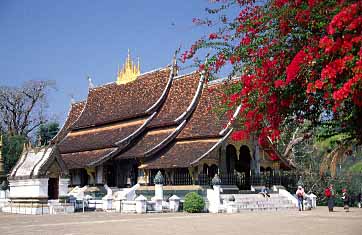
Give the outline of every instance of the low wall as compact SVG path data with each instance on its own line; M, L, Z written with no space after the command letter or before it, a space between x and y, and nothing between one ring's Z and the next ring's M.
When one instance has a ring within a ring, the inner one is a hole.
M173 195L176 195L183 200L186 194L191 192L195 192L202 196L206 199L206 192L207 188L205 187L200 186L196 185L187 185L185 186L163 186L163 200L167 201L166 200ZM153 186L141 186L140 188L136 190L136 194L145 196L148 200L152 200L150 199L155 196L155 187Z
M38 179L9 180L10 186L10 193L9 197L10 199L15 198L48 198L48 178L40 178Z

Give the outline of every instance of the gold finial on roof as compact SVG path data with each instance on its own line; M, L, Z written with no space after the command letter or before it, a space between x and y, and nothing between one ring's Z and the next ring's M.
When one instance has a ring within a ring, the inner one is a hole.
M137 70L140 71L140 57L137 57Z
M123 84L136 80L137 76L141 75L140 74L140 70L139 57L138 59L138 63L136 66L133 62L131 58L130 51L128 48L128 54L125 63L120 71L119 67L118 69L117 76L117 80L116 82L119 86L119 84Z

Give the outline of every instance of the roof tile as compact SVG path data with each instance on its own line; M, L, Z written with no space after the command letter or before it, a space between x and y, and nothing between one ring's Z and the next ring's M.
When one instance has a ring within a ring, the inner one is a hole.
M125 84L118 85L115 83L108 84L100 87L90 89L86 105L82 114L73 127L77 129L113 122L144 115L148 108L150 108L161 96L165 87L166 87L169 77L170 69L167 68L139 76L135 81Z
M68 169L83 168L87 167L87 165L94 161L99 159L112 152L116 148L109 148L105 149L97 150L81 152L77 152L66 154L61 154L62 158L64 161Z
M158 158L152 161L145 163L145 168L148 169L172 168L182 168L189 167L193 161L197 160L200 157L210 149L216 144L218 140L213 140L209 141L191 141L183 142L185 141L178 142L168 151ZM211 154L208 159L212 158L217 159L217 154Z

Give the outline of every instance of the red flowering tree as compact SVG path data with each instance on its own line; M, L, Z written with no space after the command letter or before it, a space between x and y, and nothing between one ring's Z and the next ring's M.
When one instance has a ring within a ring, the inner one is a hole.
M263 2L251 0L212 0L212 9L206 9L210 14L210 19L194 19L195 24L208 26L212 32L198 41L182 54L183 61L196 57L201 49L213 49L214 54L208 59L206 64L199 64L200 68L208 71L210 80L217 78L225 67L232 68L230 75L237 79L232 89L226 91L227 98L223 100L225 108L233 111L237 105L242 105L238 121L242 127L232 135L235 140L245 139L252 134L258 136L261 141L266 135L274 140L280 137L282 127L291 122L302 123L307 120L314 126L318 126L326 122L333 123L333 130L337 132L342 131L362 143L362 1L323 0L272 0Z

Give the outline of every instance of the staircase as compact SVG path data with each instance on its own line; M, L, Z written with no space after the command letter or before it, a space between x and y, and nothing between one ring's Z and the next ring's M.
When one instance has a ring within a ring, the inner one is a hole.
M294 203L286 197L279 194L275 194L271 193L270 196L265 198L262 194L221 194L221 198L224 212L233 213L237 213L247 211L277 211L282 210L297 209Z

